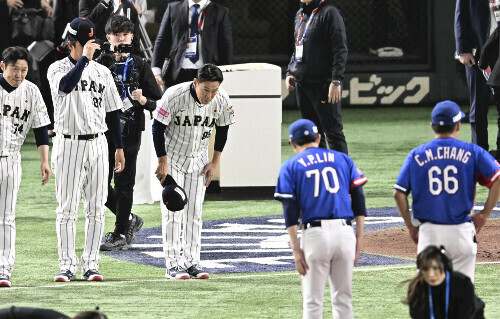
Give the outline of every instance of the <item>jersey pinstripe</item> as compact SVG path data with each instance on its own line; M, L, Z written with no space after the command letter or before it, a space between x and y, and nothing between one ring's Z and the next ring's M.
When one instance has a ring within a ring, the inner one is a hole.
M50 84L52 98L54 103L54 131L59 134L76 135L82 135L100 133L107 131L107 126L105 122L105 117L106 113L114 110L121 109L123 105L110 71L105 67L93 61L89 61L82 74L81 78L76 87L71 92L67 94L59 90L59 86L61 79L75 66L69 58L65 58L55 62L49 67L47 76Z
M34 84L26 80L24 80L19 87L14 90L10 93L1 86L0 87L0 120L0 156L7 156L19 152L28 132L31 127L36 128L48 125L50 122L46 107L39 90Z
M10 93L0 85L0 203L0 274L11 276L15 259L15 239L16 235L15 216L15 210L22 173L20 148L25 140L27 133L32 127L36 128L48 125L50 122L46 108L39 89L31 82L25 80Z
M103 134L91 140L81 140L63 137L66 135L82 135L102 133L108 130L105 120L106 113L121 109L123 105L110 71L103 66L90 60L83 70L75 88L70 93L65 93L59 90L60 83L63 77L76 66L69 57L55 62L49 67L47 76L50 84L52 97L54 104L54 130L57 134L53 140L53 147L51 160L52 168L55 176L56 196L58 203L56 225L56 230L58 241L59 265L61 272L68 270L74 274L80 265L75 252L76 230L80 197L83 201L86 221L84 250L81 259L82 274L89 270L99 271L99 248L104 228L104 221L105 205L108 190L107 183L109 173L108 158L108 148L106 139Z
M198 103L193 94L192 82L185 82L169 88L164 94L161 100L157 102L157 107L153 115L156 120L166 125L165 136L165 144L168 161L168 171L174 178L179 185L185 189L188 197L188 203L182 212L169 212L164 203L161 204L162 216L162 228L163 242L167 272L169 268L178 266L187 268L200 263L202 219L202 208L206 189L203 171L208 162L208 145L215 126L225 126L235 123L234 114L231 102L225 90L220 87L214 98L206 105ZM183 227L181 244L181 218Z
M167 157L181 168L187 172L191 172L200 168L208 163L208 149L209 141L214 129L215 125L222 126L230 125L235 123L234 114L232 104L226 91L220 87L216 95L209 104L204 105L197 102L191 95L191 82L185 82L169 88L164 94L161 100L157 102L157 108L153 114L154 118L167 126L165 134Z

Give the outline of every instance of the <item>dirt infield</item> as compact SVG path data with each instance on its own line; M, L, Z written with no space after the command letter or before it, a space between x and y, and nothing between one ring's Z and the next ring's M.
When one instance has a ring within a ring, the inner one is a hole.
M362 252L373 254L378 254L388 256L395 256L415 259L417 247L410 238L408 231L406 227L393 229L382 230L365 234L362 243ZM487 262L500 261L500 219L488 221L477 237L478 243L478 247L477 262Z

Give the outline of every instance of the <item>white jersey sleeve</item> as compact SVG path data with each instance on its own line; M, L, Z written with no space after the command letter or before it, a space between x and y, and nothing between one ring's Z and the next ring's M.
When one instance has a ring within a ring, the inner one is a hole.
M59 85L62 78L67 74L67 70L64 68L62 63L54 63L49 66L47 73L47 77L50 87L52 95L53 96L64 96L68 93L65 93L59 90Z
M216 121L216 126L225 126L230 125L235 123L235 119L233 105L226 91L220 86L218 93L214 98L218 108L221 110L220 115Z
M153 113L153 117L160 122L165 125L169 125L173 116L179 111L182 105L186 106L185 105L185 94L186 88L182 86L175 86L166 90L161 99L157 103L157 107Z
M50 120L46 106L41 94L40 90L34 85L32 86L33 94L33 103L32 108L33 120L32 127L37 128L49 125L50 124Z
M105 112L111 112L119 109L123 109L123 103L118 92L117 88L110 70L102 66L103 70L104 68L103 73L106 78L107 86L104 97L105 101Z

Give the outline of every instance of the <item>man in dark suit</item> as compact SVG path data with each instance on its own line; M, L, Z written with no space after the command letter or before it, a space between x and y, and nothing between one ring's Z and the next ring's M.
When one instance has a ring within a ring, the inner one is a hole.
M134 24L134 38L132 43L137 54L141 54L139 42L140 36L139 31L139 18L138 13L132 1L128 0L80 0L79 5L79 16L90 19L96 26L95 35L98 39L104 42L107 41L106 38L105 26L110 17L114 15L121 15L130 19Z
M169 3L164 15L154 47L152 62L152 67L158 84L168 86L193 80L196 76L197 70L207 63L222 65L231 64L233 52L232 41L232 29L229 17L229 9L207 0L183 0L176 2Z
M455 30L456 48L460 62L466 66L466 71L467 81L470 93L470 109L471 141L487 150L489 149L488 140L488 125L487 116L489 104L489 90L481 70L477 67L476 63L489 36L494 31L498 24L495 14L500 9L494 4L490 6L490 1L486 0L457 0L456 4L455 21Z

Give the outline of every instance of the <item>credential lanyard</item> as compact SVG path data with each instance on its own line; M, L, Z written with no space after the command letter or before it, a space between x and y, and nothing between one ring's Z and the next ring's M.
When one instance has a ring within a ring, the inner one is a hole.
M304 31L304 33L300 39L300 34L304 17L304 13L302 13L300 23L299 21L299 26L297 34L297 41L303 40L307 32L313 18L319 7L325 0L321 0L318 4L318 6L311 12L310 16L307 21Z
M206 15L206 6L201 12L200 16L200 22L199 20L197 31L198 29L198 35L202 29L204 20ZM194 24L190 24L190 31L191 29L192 31L191 26Z
M445 305L445 319L448 319L449 304L450 284L450 275L448 271L446 271L446 278ZM430 312L430 317L431 319L435 319L434 309L433 305L432 292L430 285L428 285L429 304Z
M124 90L124 96L123 100L124 102L127 97L127 92L126 87L124 83L124 80L126 83L127 79L127 72L129 61L131 60L131 56L129 53L129 57L128 55L124 68L122 80L119 81L123 84L122 85Z
M198 31L202 30L203 22L206 15L206 9L205 7L202 11L200 20L198 26Z

